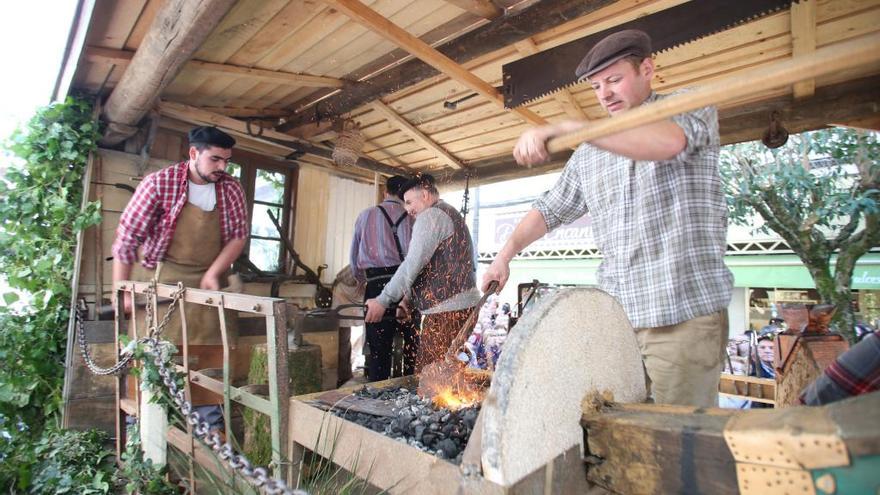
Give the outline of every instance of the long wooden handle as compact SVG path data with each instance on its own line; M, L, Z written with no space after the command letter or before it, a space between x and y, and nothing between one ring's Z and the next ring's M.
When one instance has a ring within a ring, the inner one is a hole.
M656 122L686 112L707 106L727 103L755 93L844 70L877 63L880 59L880 33L874 33L819 49L812 53L733 75L696 88L692 91L662 99L590 125L586 128L550 140L547 147L550 153L564 151L585 142L639 126Z

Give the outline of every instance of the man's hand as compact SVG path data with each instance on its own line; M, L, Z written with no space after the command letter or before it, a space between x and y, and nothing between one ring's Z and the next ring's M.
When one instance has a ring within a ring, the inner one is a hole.
M385 313L386 307L379 303L377 299L373 298L366 301L365 303L367 310L364 321L367 323L373 323L381 321Z
M408 298L404 297L397 306L396 317L397 321L405 321L411 318L411 313Z
M124 314L131 314L132 310L132 296L130 292L124 290L123 297L123 310Z
M201 280L199 288L207 290L220 290L220 286L219 277L215 275L209 271L204 274Z
M546 142L548 137L543 128L530 128L522 134L514 147L513 154L516 162L521 165L525 165L529 166L539 164L544 162L550 157L546 147Z
M509 261L499 256L492 262L484 274L481 286L481 291L486 292L489 286L492 281L498 281L496 293L500 293L509 278Z

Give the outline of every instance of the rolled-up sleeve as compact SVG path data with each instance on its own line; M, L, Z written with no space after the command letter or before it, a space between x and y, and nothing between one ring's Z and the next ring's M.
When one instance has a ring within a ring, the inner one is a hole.
M578 164L585 150L582 145L570 158L556 184L532 204L533 208L540 212L544 219L548 232L561 225L573 222L587 213L588 209L584 197Z
M717 109L711 106L701 108L690 112L673 116L672 121L682 128L687 140L685 148L670 161L679 162L687 162L689 158L697 154L709 146L719 146L720 142L719 138Z
M112 252L115 259L125 264L134 264L137 260L137 249L144 241L151 228L159 203L154 175L149 175L142 182L136 190L122 214L118 223L116 237L112 246Z

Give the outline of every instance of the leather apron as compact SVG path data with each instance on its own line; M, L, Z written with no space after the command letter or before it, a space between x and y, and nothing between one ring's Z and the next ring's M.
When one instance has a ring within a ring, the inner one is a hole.
M211 211L205 211L188 202L180 213L172 240L164 259L154 270L144 268L139 262L132 267L131 279L137 281L150 281L155 277L159 283L175 285L180 281L187 288L199 288L201 279L222 249L219 212L217 208ZM222 340L217 307L188 303L186 307L186 316L190 369L222 368ZM179 306L162 331L161 337L175 344L182 355L182 327ZM191 387L193 405L222 404L222 397L197 386ZM237 311L225 310L227 337L232 349L237 341ZM137 326L139 334L146 335L145 308L137 307ZM169 306L167 302L158 304L156 323L161 321ZM228 285L228 272L220 278L221 288Z

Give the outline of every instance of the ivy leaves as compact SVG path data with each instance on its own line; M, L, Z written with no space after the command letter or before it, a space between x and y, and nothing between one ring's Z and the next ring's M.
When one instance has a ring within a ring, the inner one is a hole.
M100 221L100 204L91 203L82 211L83 177L90 152L95 149L99 135L90 103L84 100L69 99L63 103L54 104L39 110L27 124L15 131L4 147L15 156L0 181L0 250L0 272L11 289L0 295L4 304L0 305L0 406L0 414L20 418L37 432L41 430L46 417L51 417L59 411L72 275L77 232Z

